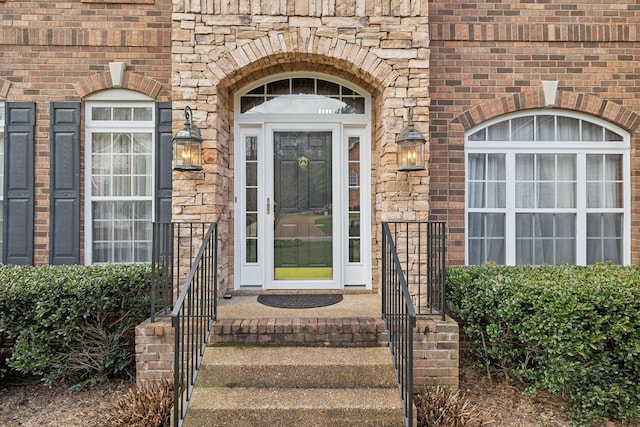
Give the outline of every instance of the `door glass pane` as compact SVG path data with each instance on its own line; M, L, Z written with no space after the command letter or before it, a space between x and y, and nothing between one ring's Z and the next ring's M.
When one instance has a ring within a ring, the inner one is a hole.
M333 271L332 168L332 144L331 132L274 132L274 232L273 251L275 280L325 280L333 278Z
M246 149L244 166L245 174L245 236L246 242L245 263L257 263L258 261L258 197L258 177L257 136L247 136L245 139L245 149Z
M348 168L349 172L348 187L349 202L348 223L348 230L349 262L360 262L360 229L361 225L360 194L360 137L348 137Z

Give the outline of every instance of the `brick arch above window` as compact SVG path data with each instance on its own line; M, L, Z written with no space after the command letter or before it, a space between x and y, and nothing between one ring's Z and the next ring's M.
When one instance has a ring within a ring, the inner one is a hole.
M622 105L592 95L558 90L555 108L571 110L587 114L604 119L617 125L628 131L634 131L640 124L640 116ZM457 117L454 121L460 123L465 131L495 117L514 112L530 109L545 108L544 93L541 91L514 94L496 99L473 107Z
M146 77L136 73L125 71L123 77L121 88L136 91L142 93L156 100L163 87L160 82L152 78ZM81 78L75 85L77 94L82 98L97 92L108 89L114 89L111 79L111 75L108 71Z
M0 78L0 98L6 99L8 95L11 84L11 82L7 80Z
M385 59L377 55L367 48L342 40L312 35L303 35L295 30L283 32L275 36L265 36L254 40L225 54L208 65L207 75L210 81L216 86L220 85L234 91L257 79L270 75L292 71L313 71L335 75L344 78L366 90L373 95L387 87L392 87L399 74Z

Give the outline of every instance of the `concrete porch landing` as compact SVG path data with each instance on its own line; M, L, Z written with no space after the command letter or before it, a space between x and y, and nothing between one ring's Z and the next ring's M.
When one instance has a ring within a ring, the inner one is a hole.
M218 320L227 319L252 318L319 318L372 317L381 318L381 295L374 293L362 293L358 294L343 294L343 300L336 304L326 307L303 309L289 309L269 307L257 302L257 295L235 295L230 299L222 299L218 305Z

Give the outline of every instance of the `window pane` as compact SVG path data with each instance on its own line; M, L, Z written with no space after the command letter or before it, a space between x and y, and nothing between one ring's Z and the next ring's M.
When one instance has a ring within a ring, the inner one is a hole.
M317 82L317 93L320 95L331 96L335 96L340 94L340 85L335 83L319 79Z
M505 163L505 158L504 154L489 154L487 158L487 178L490 180L506 180Z
M111 195L111 178L107 176L94 176L91 181L92 187L91 192L93 196L107 196Z
M505 164L505 156L502 154L470 154L468 162L469 166L468 174L470 175L469 183L468 206L474 208L488 207L495 208L504 208L506 203Z
M92 153L111 153L111 133L92 133L91 135L92 149Z
M557 179L560 181L576 181L576 156L572 154L570 155L556 155L557 165Z
M132 160L133 164L132 165L132 173L139 175L151 175L152 171L152 160L151 156L135 156ZM95 163L94 168L95 170Z
M135 121L151 121L152 119L152 109L147 107L143 108L139 108L137 107L133 109L134 113L134 117L133 117Z
M601 214L587 214L587 263L592 264L599 262L610 261L614 264L622 264L623 258L623 214Z
M113 174L131 174L132 170L131 169L131 157L128 155L115 155L111 158L113 159Z
M152 137L151 133L133 133L133 143L131 153L140 153L144 154L151 153L152 149Z
M516 214L516 263L521 264L530 264L535 265L550 264L554 265L568 263L575 263L576 255L576 216L572 214Z
M485 154L481 154L471 153L468 157L468 161L469 167L467 173L470 180L484 180L485 174Z
M247 137L245 141L246 156L246 160L251 160L256 161L257 159L257 137L253 136L249 137Z
M360 235L360 215L358 214L349 214L349 236L352 237L359 237Z
M601 181L604 175L603 170L603 164L601 155L587 155L586 159L587 163L586 167L587 179L593 181Z
M612 131L608 129L605 129L605 141L623 141L623 137Z
M257 188L247 188L246 193L246 210L249 211L255 212L258 210L257 207Z
M623 206L622 155L599 155L591 154L587 156L587 207L592 208L622 208Z
M555 130L555 116L537 116L537 141L556 141Z
M365 110L365 99L361 97L350 98L343 98L343 101L346 105L345 109L343 109L342 113L355 114L364 114Z
M360 256L360 239L349 239L349 262L354 263L360 262L361 257Z
M257 240L255 239L247 239L246 242L246 260L244 260L248 263L256 263L257 261Z
M472 134L468 137L469 141L482 141L486 140L486 129L482 129Z
M511 124L512 128L512 140L517 141L530 141L534 140L534 120L533 116L528 116L530 117L525 117L513 119Z
M315 79L309 78L292 78L292 94L315 94Z
M516 208L533 208L535 199L534 197L535 191L535 184L532 182L529 183L525 182L516 182L515 193L516 191L515 198Z
M240 101L241 106L240 107L241 113L246 113L248 112L255 107L260 105L264 103L265 101L264 97L263 96L259 97L255 97L243 96Z
M580 121L577 119L569 117L564 117L560 116L557 118L558 124L558 134L557 141L580 141Z
M114 108L113 109L113 120L120 121L130 121L132 118L132 112L131 108L127 107L124 108L118 107Z
M153 185L151 176L143 176L139 177L132 177L133 186L132 193L133 196L152 196L153 189L152 185Z
M537 199L536 208L555 208L556 197L555 190L555 183L540 183L536 185Z
M510 136L509 131L509 121L504 121L493 125L488 128L488 141L508 141Z
M290 79L284 79L278 81L272 82L267 84L267 95L281 95L290 93Z
M348 190L349 194L349 210L350 212L355 211L359 211L360 209L360 190L357 188L352 188Z
M603 141L604 136L603 135L603 128L599 125L598 125L584 121L582 121L582 141Z
M94 107L91 109L92 113L91 119L95 121L98 121L111 120L111 108L109 107Z
M551 154L546 154L542 155L536 155L537 160L536 164L537 170L537 176L539 180L546 181L551 181L555 180L556 173L555 172L555 155Z
M575 195L576 193L576 183L557 183L557 208L572 208L576 207Z
M249 237L257 237L257 230L258 232L257 223L257 214L253 213L251 214L247 214L246 217L246 236Z
M535 178L535 171L534 167L535 163L535 156L532 154L516 154L516 179L519 180L533 181Z
M504 264L505 260L505 231L504 214L494 214L470 213L468 222L469 244L469 262L472 264L483 264L489 261Z

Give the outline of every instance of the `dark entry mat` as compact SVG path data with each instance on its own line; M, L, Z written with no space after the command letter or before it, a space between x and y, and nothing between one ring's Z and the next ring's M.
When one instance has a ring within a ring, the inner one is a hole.
M329 306L340 302L344 297L340 294L298 294L294 295L259 295L257 301L264 305L278 308L299 309Z

